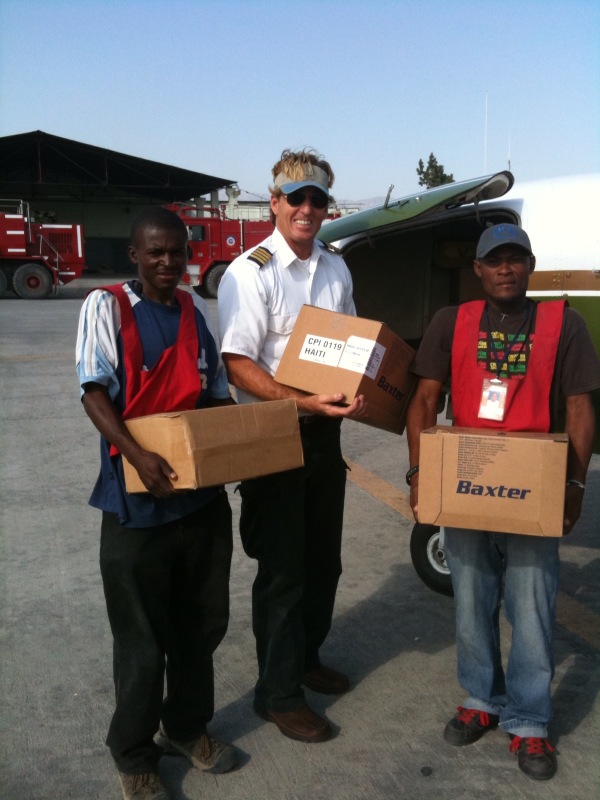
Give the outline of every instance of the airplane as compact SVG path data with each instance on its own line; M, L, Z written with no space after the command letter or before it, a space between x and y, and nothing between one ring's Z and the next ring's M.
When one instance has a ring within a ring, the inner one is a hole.
M584 317L600 355L600 226L597 219L600 184L600 173L552 178L518 184L510 170L445 185L391 200L391 187L385 202L330 222L322 226L318 238L340 250L353 276L355 305L359 316L385 322L396 334L416 348L435 311L442 307L482 297L480 283L472 268L477 240L486 226L503 222L517 224L528 232L536 258L536 268L530 279L528 295L537 300L565 297ZM443 528L416 523L411 538L411 556L417 573L429 587L446 595L453 594L443 549ZM600 421L600 390L593 394L597 417ZM597 427L594 452L600 453L600 423Z

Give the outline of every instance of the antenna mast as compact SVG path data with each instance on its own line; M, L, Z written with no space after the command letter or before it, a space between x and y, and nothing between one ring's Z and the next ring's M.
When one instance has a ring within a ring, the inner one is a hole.
M484 130L484 156L483 175L487 174L487 148L488 126L488 94L486 90L485 99L485 107Z

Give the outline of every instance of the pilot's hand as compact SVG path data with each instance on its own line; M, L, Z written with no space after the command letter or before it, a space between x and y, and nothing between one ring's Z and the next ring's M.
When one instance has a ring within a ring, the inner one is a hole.
M302 404L302 408L308 413L331 417L336 417L358 419L363 419L367 417L367 403L363 395L357 396L351 404L344 404L345 398L344 393L337 393L328 395L311 395L306 397Z

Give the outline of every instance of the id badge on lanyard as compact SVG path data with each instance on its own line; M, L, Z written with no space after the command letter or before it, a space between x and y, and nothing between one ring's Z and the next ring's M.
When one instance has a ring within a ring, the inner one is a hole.
M478 418L498 421L502 421L504 418L506 399L508 390L508 381L496 378L485 378L483 381L478 414Z
M478 415L478 418L499 421L504 419L506 401L508 390L508 380L502 377L483 378ZM519 329L505 349L504 357L500 361L494 356L496 368L496 376L501 374L503 365L508 363L510 353L514 345L519 342L519 336L530 319L531 311L531 306L526 300L526 312L525 317ZM490 342L492 338L492 332L487 305L485 310Z

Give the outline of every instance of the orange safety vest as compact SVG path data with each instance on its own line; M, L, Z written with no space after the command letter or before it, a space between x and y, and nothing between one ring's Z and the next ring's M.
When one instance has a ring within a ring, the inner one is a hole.
M452 347L452 403L455 425L461 427L489 428L512 431L548 432L550 428L550 394L563 318L565 300L545 302L538 305L533 340L528 356L526 374L509 376L507 382L508 387L503 421L478 418L482 390L483 378L498 377L488 370L485 363L477 361L477 344L480 339L489 336L489 332L482 331L481 321L485 306L485 300L466 302L459 307Z
M115 296L119 304L121 315L121 335L123 343L123 367L125 374L125 408L121 415L124 420L156 413L164 413L194 409L201 392L201 379L198 368L199 340L193 300L189 294L176 289L176 297L181 307L181 318L176 342L164 351L156 364L150 369L143 369L143 346L130 300L121 283L102 288ZM112 444L110 455L116 455L118 451Z

